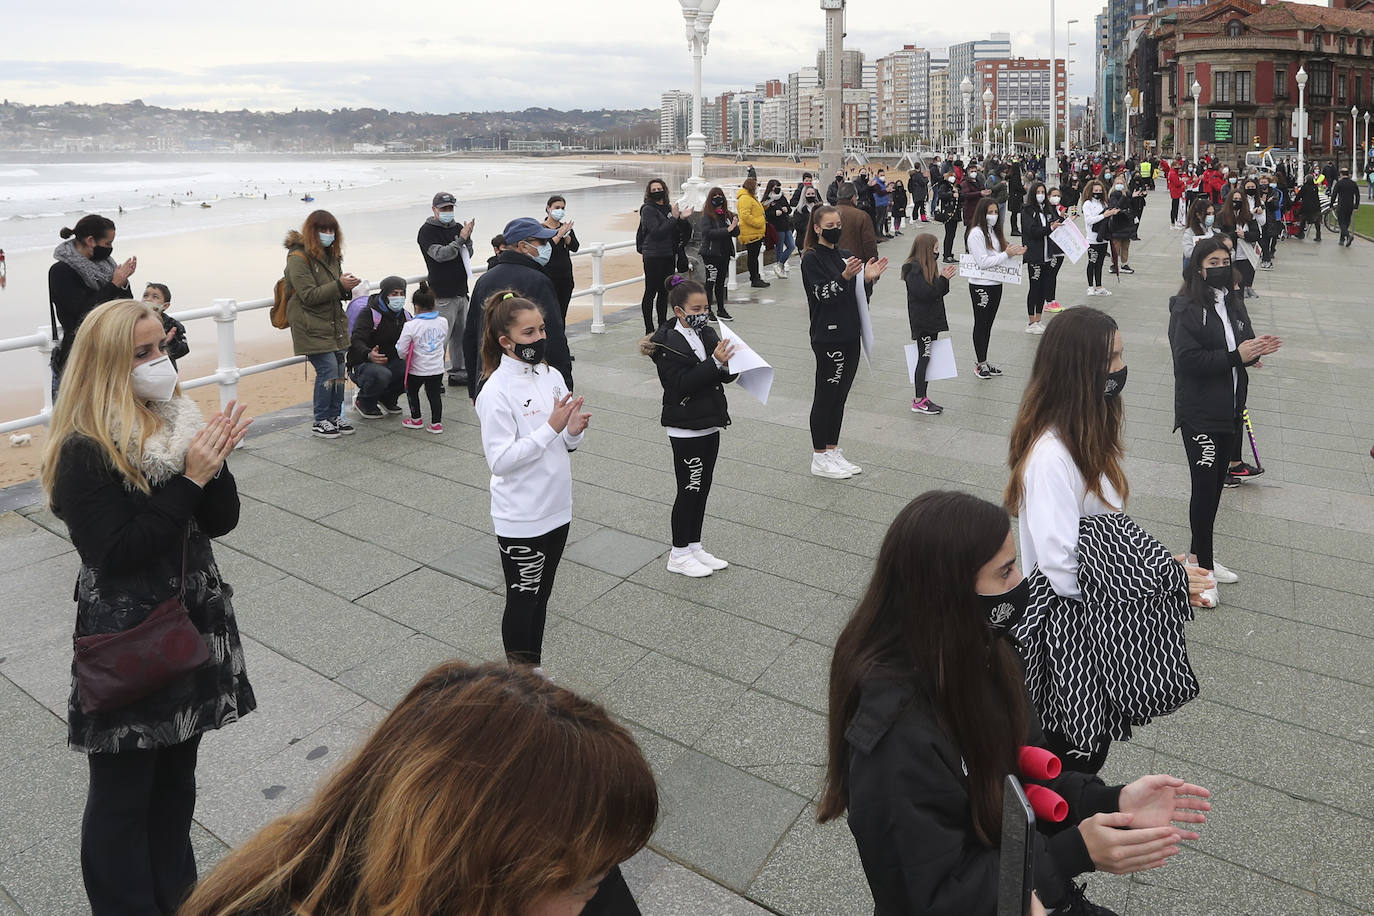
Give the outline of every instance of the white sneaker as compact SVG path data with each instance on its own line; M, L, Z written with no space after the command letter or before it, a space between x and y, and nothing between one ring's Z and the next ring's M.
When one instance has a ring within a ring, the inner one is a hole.
M848 479L854 476L851 472L835 464L830 452L813 453L811 468L811 473L815 476L833 479Z
M1087 296L1095 296L1099 295L1095 287L1088 287L1086 293Z
M1211 608L1215 608L1219 606L1219 596L1217 588L1213 587L1202 591L1201 598L1204 607Z
M532 672L541 678L551 683L554 682L554 678L547 673L542 667L537 666L532 669Z
M702 565L712 570L721 570L729 567L729 563L712 555L704 549L694 550L691 555L694 558Z
M845 458L841 449L837 447L829 452L835 464L848 472L852 475L857 475L862 473L862 468L850 462Z
M1213 575L1217 583L1222 584L1236 584L1239 580L1239 576L1235 573L1214 560Z
M1096 295L1101 296L1111 296L1112 292L1104 287L1098 287L1097 290Z
M687 554L676 558L670 556L667 566L667 571L694 578L699 578L712 575L713 570L699 562L691 552Z
M1039 322L1029 323L1028 324L1025 329L1025 333L1033 335L1040 335L1044 333L1043 323Z

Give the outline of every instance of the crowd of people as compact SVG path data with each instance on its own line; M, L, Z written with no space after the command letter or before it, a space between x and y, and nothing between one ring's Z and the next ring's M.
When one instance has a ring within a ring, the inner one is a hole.
M986 912L996 895L1004 777L1019 774L1030 793L1065 803L1036 836L1035 912L1108 916L1072 879L1093 868L1123 874L1163 866L1210 810L1207 789L1161 773L1110 787L1097 777L1112 744L1197 695L1182 629L1195 610L1220 604L1217 586L1240 578L1216 559L1213 529L1224 490L1264 472L1241 459L1249 372L1283 345L1250 325L1257 270L1274 270L1279 239L1304 237L1310 176L1080 153L1073 157L934 158L897 179L868 166L803 177L791 190L749 172L733 196L713 186L699 211L672 201L662 178L647 181L636 240L645 271L640 348L657 376L676 494L666 519L668 573L704 579L731 566L706 548L707 510L736 373L727 278L742 251L752 287L765 287L764 254L774 251L773 282L788 280L797 250L815 372L809 422L812 475L842 481L863 472L840 448L845 409L868 333L868 307L890 264L878 245L912 233L900 273L915 350L913 413L940 416L927 379L954 279L968 272L975 379L1004 377L990 358L1004 271L1020 269L1036 354L1008 442L1009 480L1000 506L958 492L923 493L891 521L867 589L839 637L832 662L822 822L847 815L879 912ZM542 216L513 218L494 239L486 271L473 270L475 221L458 219L454 194L437 192L416 239L429 276L413 290L397 275L354 297L361 280L344 270L344 232L333 213L317 209L285 237L285 310L294 350L314 367L313 435L346 437L345 379L356 385L355 416L442 435L446 391L463 391L475 408L488 467L492 525L505 579L504 665L443 664L426 675L305 807L265 827L198 886L189 838L199 738L254 710L229 587L220 580L211 541L238 525L240 501L227 461L250 423L235 404L206 420L180 390L175 360L187 352L185 329L166 314L171 290L153 282L137 303L128 284L138 264L113 261L114 223L92 215L64 233L52 267L54 416L43 468L44 490L81 556L69 741L90 759L90 785L82 831L82 872L93 911L205 914L390 911L559 915L638 913L616 866L647 843L658 817L654 778L632 738L597 705L556 684L542 662L549 602L573 520L573 460L594 419L575 383L565 327L578 241L563 196L550 196ZM1127 346L1114 319L1087 305L1068 308L1062 229L1071 222L1085 239L1083 296L1109 296L1102 275L1128 276L1145 206L1162 184L1182 246L1181 287L1159 316L1173 352L1175 416L1191 488L1189 549L1173 555L1129 519L1122 432ZM81 653L115 632L145 638L150 628L180 626L209 651L157 684L140 674L117 703ZM1344 242L1359 191L1346 174L1330 183ZM1089 630L1132 662L1129 673L1082 650ZM1131 582L1133 626L1121 626L1121 582Z

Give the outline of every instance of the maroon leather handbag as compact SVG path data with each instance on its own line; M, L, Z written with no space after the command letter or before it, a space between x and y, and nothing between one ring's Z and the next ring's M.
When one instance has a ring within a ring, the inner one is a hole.
M82 711L88 715L116 710L149 696L188 674L206 662L210 654L206 642L191 620L184 604L189 534L189 527L183 538L182 567L178 595L157 605L140 624L121 632L74 637L75 668L78 697Z

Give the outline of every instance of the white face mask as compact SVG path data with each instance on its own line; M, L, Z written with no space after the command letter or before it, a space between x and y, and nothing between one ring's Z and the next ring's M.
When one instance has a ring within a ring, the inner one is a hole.
M1055 206L1059 206L1061 198L1057 196L1051 196L1050 201L1051 205Z
M438 214L438 218L440 222L447 225L453 223L455 219L455 215L453 211L440 211Z
M135 366L131 372L131 387L136 398L146 401L166 402L172 398L178 381L178 373L170 358L164 355L160 358Z
M990 227L996 225L998 220L998 214L989 213L985 216L987 223Z
M1046 198L1045 194L1041 193L1037 193L1036 196L1037 202L1042 204L1045 202Z

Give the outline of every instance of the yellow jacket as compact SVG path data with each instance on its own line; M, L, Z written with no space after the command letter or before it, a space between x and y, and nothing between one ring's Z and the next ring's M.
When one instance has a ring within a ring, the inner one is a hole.
M764 237L766 224L764 210L761 203L744 188L740 188L737 193L737 209L740 224L739 245L745 246Z

